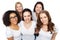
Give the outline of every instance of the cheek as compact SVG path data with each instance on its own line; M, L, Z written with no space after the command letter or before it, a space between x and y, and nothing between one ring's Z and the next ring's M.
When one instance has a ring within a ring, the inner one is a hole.
M36 12L39 13L41 10L42 9L36 8Z
M44 20L40 19L42 23L44 22L42 21Z
M31 20L31 17L24 17L24 20Z
M10 20L10 23L13 23L13 20Z
M43 18L45 19L41 19L41 22L48 22L48 18Z
M18 20L17 18L9 21L12 23L13 21L15 23L16 22L17 24Z
M20 8L17 7L16 9L18 10Z
M18 20L17 16L14 20L17 21L18 21Z
M47 18L47 22L48 24L48 20Z
M26 18L27 17L23 17L25 21Z
M44 22L47 24L48 24L48 18L45 18Z
M31 16L28 18L31 19Z
M40 12L42 9L43 8L40 8Z
M48 22L48 18L46 18L47 23Z
M34 9L37 10L39 8L37 7Z
M27 21L27 17L23 17L25 21L26 19Z
M15 8L18 10L22 10L22 8L20 7Z

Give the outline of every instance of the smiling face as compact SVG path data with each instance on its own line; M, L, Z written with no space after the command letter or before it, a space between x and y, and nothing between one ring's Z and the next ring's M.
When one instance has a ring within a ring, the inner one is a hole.
M43 25L47 25L48 23L48 18L46 14L45 13L41 13L40 15L40 19L43 24Z
M21 13L23 9L22 4L16 4L16 7L15 7L18 12Z
M42 5L41 4L37 4L35 9L36 13L40 13L40 12L42 9Z
M9 17L10 19L11 24L17 24L18 20L18 19L15 13L11 13Z
M27 22L27 23L31 21L31 16L30 12L27 11L23 13L23 17L25 22Z

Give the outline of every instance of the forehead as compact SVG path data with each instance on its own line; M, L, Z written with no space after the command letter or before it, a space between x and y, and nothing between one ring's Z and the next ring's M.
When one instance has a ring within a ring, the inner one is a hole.
M16 6L22 6L22 4L16 4Z
M40 15L41 17L46 16L48 16L44 13L40 13Z
M31 15L29 11L26 11L22 14L25 15Z
M14 13L10 13L10 18L12 15L12 17L17 15Z
M37 4L36 6L43 6L41 4Z

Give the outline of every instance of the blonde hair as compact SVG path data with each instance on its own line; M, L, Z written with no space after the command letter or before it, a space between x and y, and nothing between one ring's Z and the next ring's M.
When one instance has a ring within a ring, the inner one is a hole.
M16 9L17 4L19 4L23 7L21 2L16 2L15 6L15 10Z

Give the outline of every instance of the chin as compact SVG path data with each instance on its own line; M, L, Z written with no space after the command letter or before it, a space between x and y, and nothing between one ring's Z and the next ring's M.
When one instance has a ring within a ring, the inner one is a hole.
M38 11L37 13L39 13Z
M13 24L18 24L16 22Z
M42 23L45 25L47 25L47 23Z
M25 22L28 23L29 23L29 21Z
M26 21L26 23L29 23L31 21Z

